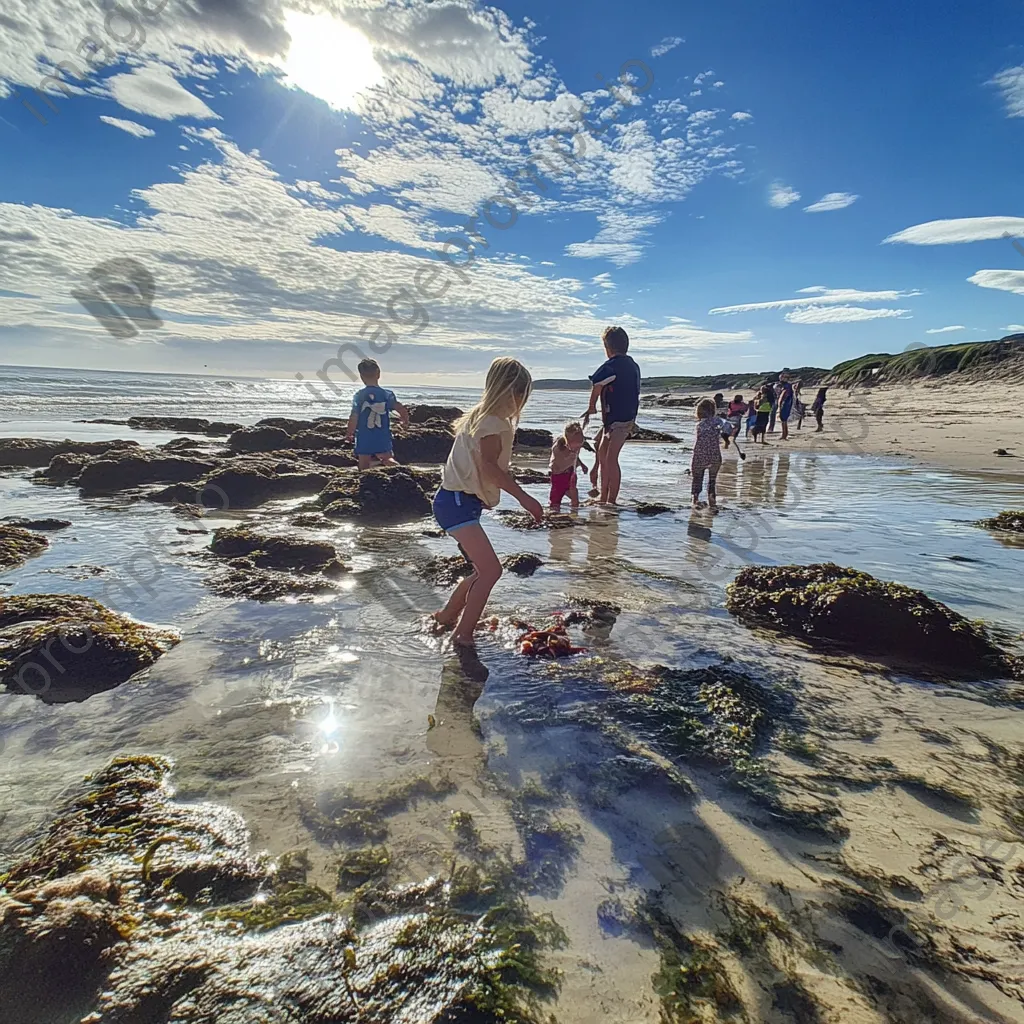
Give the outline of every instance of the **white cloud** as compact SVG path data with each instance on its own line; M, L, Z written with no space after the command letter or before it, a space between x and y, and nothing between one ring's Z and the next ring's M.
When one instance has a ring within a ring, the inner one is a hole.
M801 197L800 193L791 187L780 182L775 182L770 186L769 193L769 204L773 207L779 209L785 208L798 201Z
M1024 325L1018 324L1011 324L1002 329L1013 332L1024 332Z
M722 111L719 109L702 109L690 114L687 120L689 124L702 125L714 120Z
M753 116L751 113L744 111L736 111L731 116L731 120L742 122L753 120Z
M941 334L961 331L967 328L963 325L953 325L935 329L929 329L925 332L928 334Z
M615 289L616 286L611 277L611 274L606 272L598 275L593 278L591 283L599 285L602 289L611 290Z
M855 194L839 192L825 194L819 201L804 208L804 211L809 213L830 212L846 208L853 204L859 197Z
M694 85L700 87L710 78L714 77L714 70L709 70L698 74L694 78Z
M919 224L890 235L884 239L883 243L903 243L917 245L933 245L954 244L998 239L1007 237L1024 237L1024 217L978 217L938 220Z
M1024 271L1014 270L1000 270L989 269L978 271L967 280L981 287L1010 292L1016 294L1024 295Z
M105 115L101 115L99 119L103 122L118 128L130 134L140 138L147 137L151 137L156 134L154 130L138 123L130 120L121 119Z
M1024 117L1024 65L1007 69L994 76L990 83L999 87L1002 91L1009 117Z
M145 115L167 120L183 117L202 119L217 119L218 115L209 108L204 101L184 88L164 66L146 65L131 72L114 75L105 82L113 98L123 107Z
M786 314L785 320L792 323L817 325L839 323L851 323L884 318L906 317L908 310L887 308L873 309L849 305L829 306L810 305L799 309L792 310Z
M674 36L667 36L662 39L662 41L651 48L651 56L657 58L663 56L678 47L685 41L682 37Z
M799 291L806 298L794 298L736 305L711 309L709 315L735 314L765 310L792 309L811 306L846 305L853 303L896 301L901 298L919 295L919 291L901 291L893 290L871 291L862 291L855 289L830 289L823 286L813 286Z

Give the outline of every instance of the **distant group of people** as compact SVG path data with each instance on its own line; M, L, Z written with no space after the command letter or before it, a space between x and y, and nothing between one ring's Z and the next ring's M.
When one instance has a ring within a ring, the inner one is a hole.
M502 491L511 495L538 524L543 520L543 506L519 485L509 468L516 428L532 389L532 376L519 360L503 357L491 362L480 401L454 423L454 440L432 508L439 526L454 539L474 571L459 584L444 607L432 616L436 628L453 629L453 641L459 645L473 645L474 633L502 567L481 524L482 510L498 505ZM622 327L608 327L602 337L606 360L589 378L592 386L589 404L580 420L569 422L551 449L549 507L557 510L567 497L573 509L579 506L578 469L590 474L590 496L605 505L616 505L621 483L620 451L633 430L639 408L641 377L638 364L628 355L629 337ZM739 393L727 404L722 393L697 403L695 413L697 421L690 468L692 504L699 506L706 476L709 509L717 511L716 480L722 464L722 445L736 444L746 416L746 436L763 442L781 421L783 441L789 437L789 422L795 410L799 430L808 410L800 398L800 384L783 371L776 381L766 381L748 404ZM394 411L406 425L410 414L390 390L380 387L381 368L374 359L364 359L357 368L364 386L354 395L347 435L354 442L360 470L394 463L389 415ZM821 432L827 388L822 387L810 407ZM602 424L591 446L585 430L600 403ZM594 453L594 465L589 471L579 455L584 449Z

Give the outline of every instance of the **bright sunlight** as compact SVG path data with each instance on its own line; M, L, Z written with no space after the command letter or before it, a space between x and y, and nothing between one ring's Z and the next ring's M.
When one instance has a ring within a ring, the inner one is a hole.
M329 15L311 15L289 10L286 15L285 26L291 37L291 46L281 66L286 74L285 84L302 90L323 100L336 110L351 109L358 93L378 83L384 75L373 55L373 49L368 39L356 29Z

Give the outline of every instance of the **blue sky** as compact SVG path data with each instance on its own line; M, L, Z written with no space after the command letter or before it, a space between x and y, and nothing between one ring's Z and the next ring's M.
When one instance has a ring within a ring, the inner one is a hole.
M682 5L656 0L629 3L521 0L494 6L450 0L125 0L126 16L108 19L88 0L10 0L0 57L0 361L36 365L310 376L344 344L376 338L388 379L474 384L496 354L517 354L540 376L582 376L600 361L599 333L607 322L626 325L645 375L833 364L858 353L999 337L1024 328L1024 256L1005 235L1024 239L1024 13L1018 0L939 5L872 0L837 11L809 0ZM135 306L114 336L77 301L97 265L125 259L153 280L153 320ZM35 89L65 59L66 96L51 79L44 98ZM532 166L535 176L516 197L508 185Z

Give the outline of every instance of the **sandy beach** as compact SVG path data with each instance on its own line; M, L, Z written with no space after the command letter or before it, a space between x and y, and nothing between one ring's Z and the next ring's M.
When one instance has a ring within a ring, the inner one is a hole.
M769 449L894 456L910 459L918 463L968 473L996 474L1016 479L1024 475L1024 445L1016 434L1013 411L1024 406L1024 384L997 382L986 385L958 383L946 378L864 388L829 388L822 433L818 434L810 411L799 431L792 422L790 439L782 443L778 428L767 436ZM812 386L804 387L803 398L810 406L817 389ZM694 397L697 392L677 392L676 397ZM996 455L997 449L1005 449L1010 455ZM749 401L750 390L741 391Z

